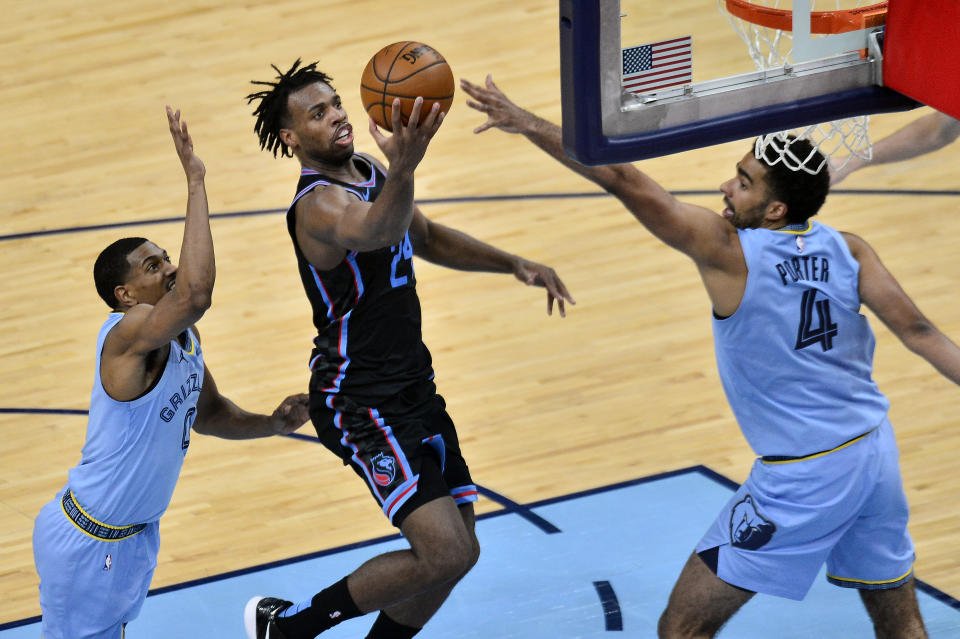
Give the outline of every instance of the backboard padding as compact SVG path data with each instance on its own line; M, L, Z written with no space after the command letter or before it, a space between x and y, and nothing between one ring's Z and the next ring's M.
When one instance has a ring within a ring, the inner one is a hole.
M960 3L956 0L890 0L888 9L883 75L884 85L960 119Z

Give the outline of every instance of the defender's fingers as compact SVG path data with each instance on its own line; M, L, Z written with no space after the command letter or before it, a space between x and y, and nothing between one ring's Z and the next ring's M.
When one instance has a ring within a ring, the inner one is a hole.
M478 91L480 87L467 80L462 78L460 82L462 88L468 93L472 95Z
M481 133L489 129L494 126L491 120L488 121L481 125L477 127L472 131L476 134Z
M177 125L176 118L172 109L168 105L166 108L166 113L168 120L168 124L170 128L171 132L178 132L179 128Z
M472 108L481 112L485 112L490 109L485 103L477 102L471 100L467 100L466 103L468 107Z

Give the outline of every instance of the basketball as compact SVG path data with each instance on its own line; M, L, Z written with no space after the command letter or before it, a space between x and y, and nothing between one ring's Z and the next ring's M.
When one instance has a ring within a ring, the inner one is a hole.
M453 102L454 90L454 79L451 69L442 55L430 46L418 42L406 41L391 44L383 48L372 57L364 69L361 80L361 100L366 111L380 127L392 132L392 107L395 97L400 99L402 123L407 124L416 97L423 97L424 101L420 114L421 122L435 103L439 103L441 112L448 111Z

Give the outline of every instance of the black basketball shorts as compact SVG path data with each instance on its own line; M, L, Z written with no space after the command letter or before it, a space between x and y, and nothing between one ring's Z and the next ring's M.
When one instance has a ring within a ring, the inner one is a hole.
M388 405L378 408L358 407L343 398L315 391L311 396L310 413L320 441L352 468L365 482L391 523L399 528L406 516L425 503L449 495L459 505L477 501L478 493L460 449L455 427L445 408L445 402L440 395L434 394L414 408L393 411Z

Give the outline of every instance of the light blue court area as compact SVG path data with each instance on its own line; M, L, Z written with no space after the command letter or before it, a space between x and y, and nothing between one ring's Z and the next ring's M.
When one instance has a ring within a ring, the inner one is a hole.
M488 514L477 523L483 551L481 559L420 636L464 639L521 638L526 639L652 637L673 583L696 542L734 490L733 483L703 467L698 467L523 506L485 489L483 495L503 505L504 510ZM244 603L255 594L278 596L298 601L346 574L370 556L406 545L396 537L326 551L151 592L138 619L127 627L128 639L200 637L207 639L243 639L241 614ZM873 638L872 627L855 591L828 585L822 574L804 602L794 602L761 595L756 596L721 633L720 637L798 639L816 637ZM919 601L932 639L960 638L960 602L925 584L920 584ZM365 636L374 615L346 622L322 635L325 639L357 639ZM39 638L39 622L1 628L0 639Z

